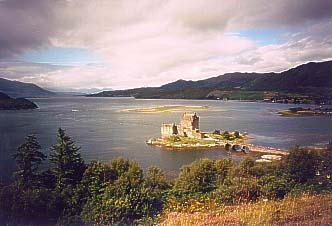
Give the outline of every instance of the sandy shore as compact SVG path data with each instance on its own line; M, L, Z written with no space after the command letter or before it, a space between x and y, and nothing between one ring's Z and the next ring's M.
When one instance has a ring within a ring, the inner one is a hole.
M145 113L155 113L174 112L182 112L188 110L192 111L193 110L203 110L208 109L208 106L201 106L197 105L193 106L175 105L166 105L162 106L155 106L146 108L142 108L124 109L120 111L122 112L126 112Z

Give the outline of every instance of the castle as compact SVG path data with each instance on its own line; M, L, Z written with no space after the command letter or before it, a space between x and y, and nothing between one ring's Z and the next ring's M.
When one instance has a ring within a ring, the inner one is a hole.
M199 118L196 113L192 114L188 113L184 112L181 117L180 123L181 124L177 125L173 123L162 123L161 128L161 137L164 138L168 138L174 135L182 136L192 138L202 139L204 135L200 132L199 127Z

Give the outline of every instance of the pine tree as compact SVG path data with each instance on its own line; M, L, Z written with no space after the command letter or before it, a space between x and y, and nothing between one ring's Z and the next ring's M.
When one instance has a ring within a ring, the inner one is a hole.
M19 181L19 183L25 187L34 186L37 182L38 170L40 165L42 161L46 159L46 156L40 151L41 147L37 140L36 136L34 134L26 137L25 139L25 143L18 147L17 152L14 156L18 169L13 176Z
M80 182L85 168L84 162L79 152L80 147L76 146L74 142L71 137L66 134L65 130L58 128L58 138L57 143L51 147L50 161L54 164L53 172L55 176L56 180L56 189L61 192L67 185L74 185Z

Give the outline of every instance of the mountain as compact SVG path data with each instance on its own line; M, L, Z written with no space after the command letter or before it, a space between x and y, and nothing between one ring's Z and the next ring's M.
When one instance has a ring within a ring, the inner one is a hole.
M271 90L297 90L310 87L323 88L332 88L332 61L328 61L324 62L316 63L313 62L302 65L280 73L273 73L267 76L264 76L252 81L245 86L246 88L254 90L260 90L264 89Z
M56 96L56 93L46 90L34 84L30 83L25 83L17 81L13 81L2 78L0 78L0 92L3 92L7 94L12 97L18 98L19 97L47 97Z
M315 99L331 99L332 93L332 61L326 61L315 63L313 62L301 65L283 72L277 73L273 72L267 73L244 73L240 72L228 73L207 79L195 81L178 80L174 82L166 84L160 87L139 88L135 89L111 91L106 91L88 96L111 96L115 97L124 96L131 96L137 98L162 98L205 99L217 99L225 97L233 99L266 99L266 92L270 92L268 98L272 95L280 95L287 96L291 95L294 99L301 97Z
M233 73L227 73L219 76L197 81L192 81L178 80L174 82L162 86L159 88L167 89L171 89L187 87L193 86L198 87L207 87L221 89L231 89L242 86L249 82L261 77L271 74L272 73L259 74L261 73L245 73L235 72Z
M0 93L0 110L13 110L30 109L34 109L39 107L34 103L26 99L22 98L15 98L17 99L12 98L6 94L1 92Z
M179 80L162 86L159 88L170 89L176 89L190 86L215 88L222 89L228 89L241 88L251 90L265 90L284 91L293 90L309 87L332 88L332 61L316 63L312 62L305 64L299 66L280 73L242 73L240 72L228 73L215 77L197 81L191 81Z

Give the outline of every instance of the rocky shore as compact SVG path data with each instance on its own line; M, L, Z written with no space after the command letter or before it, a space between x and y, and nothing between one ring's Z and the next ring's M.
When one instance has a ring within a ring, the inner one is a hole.
M149 145L153 145L169 149L181 151L188 151L194 149L198 149L205 148L229 150L229 151L249 153L269 155L271 157L262 158L267 162L273 160L280 160L282 156L288 155L287 150L279 149L271 147L261 146L256 145L242 142L222 141L210 140L212 139L192 140L196 142L192 142L182 143L170 142L167 140L160 138L156 138L154 139L150 139L145 142Z

